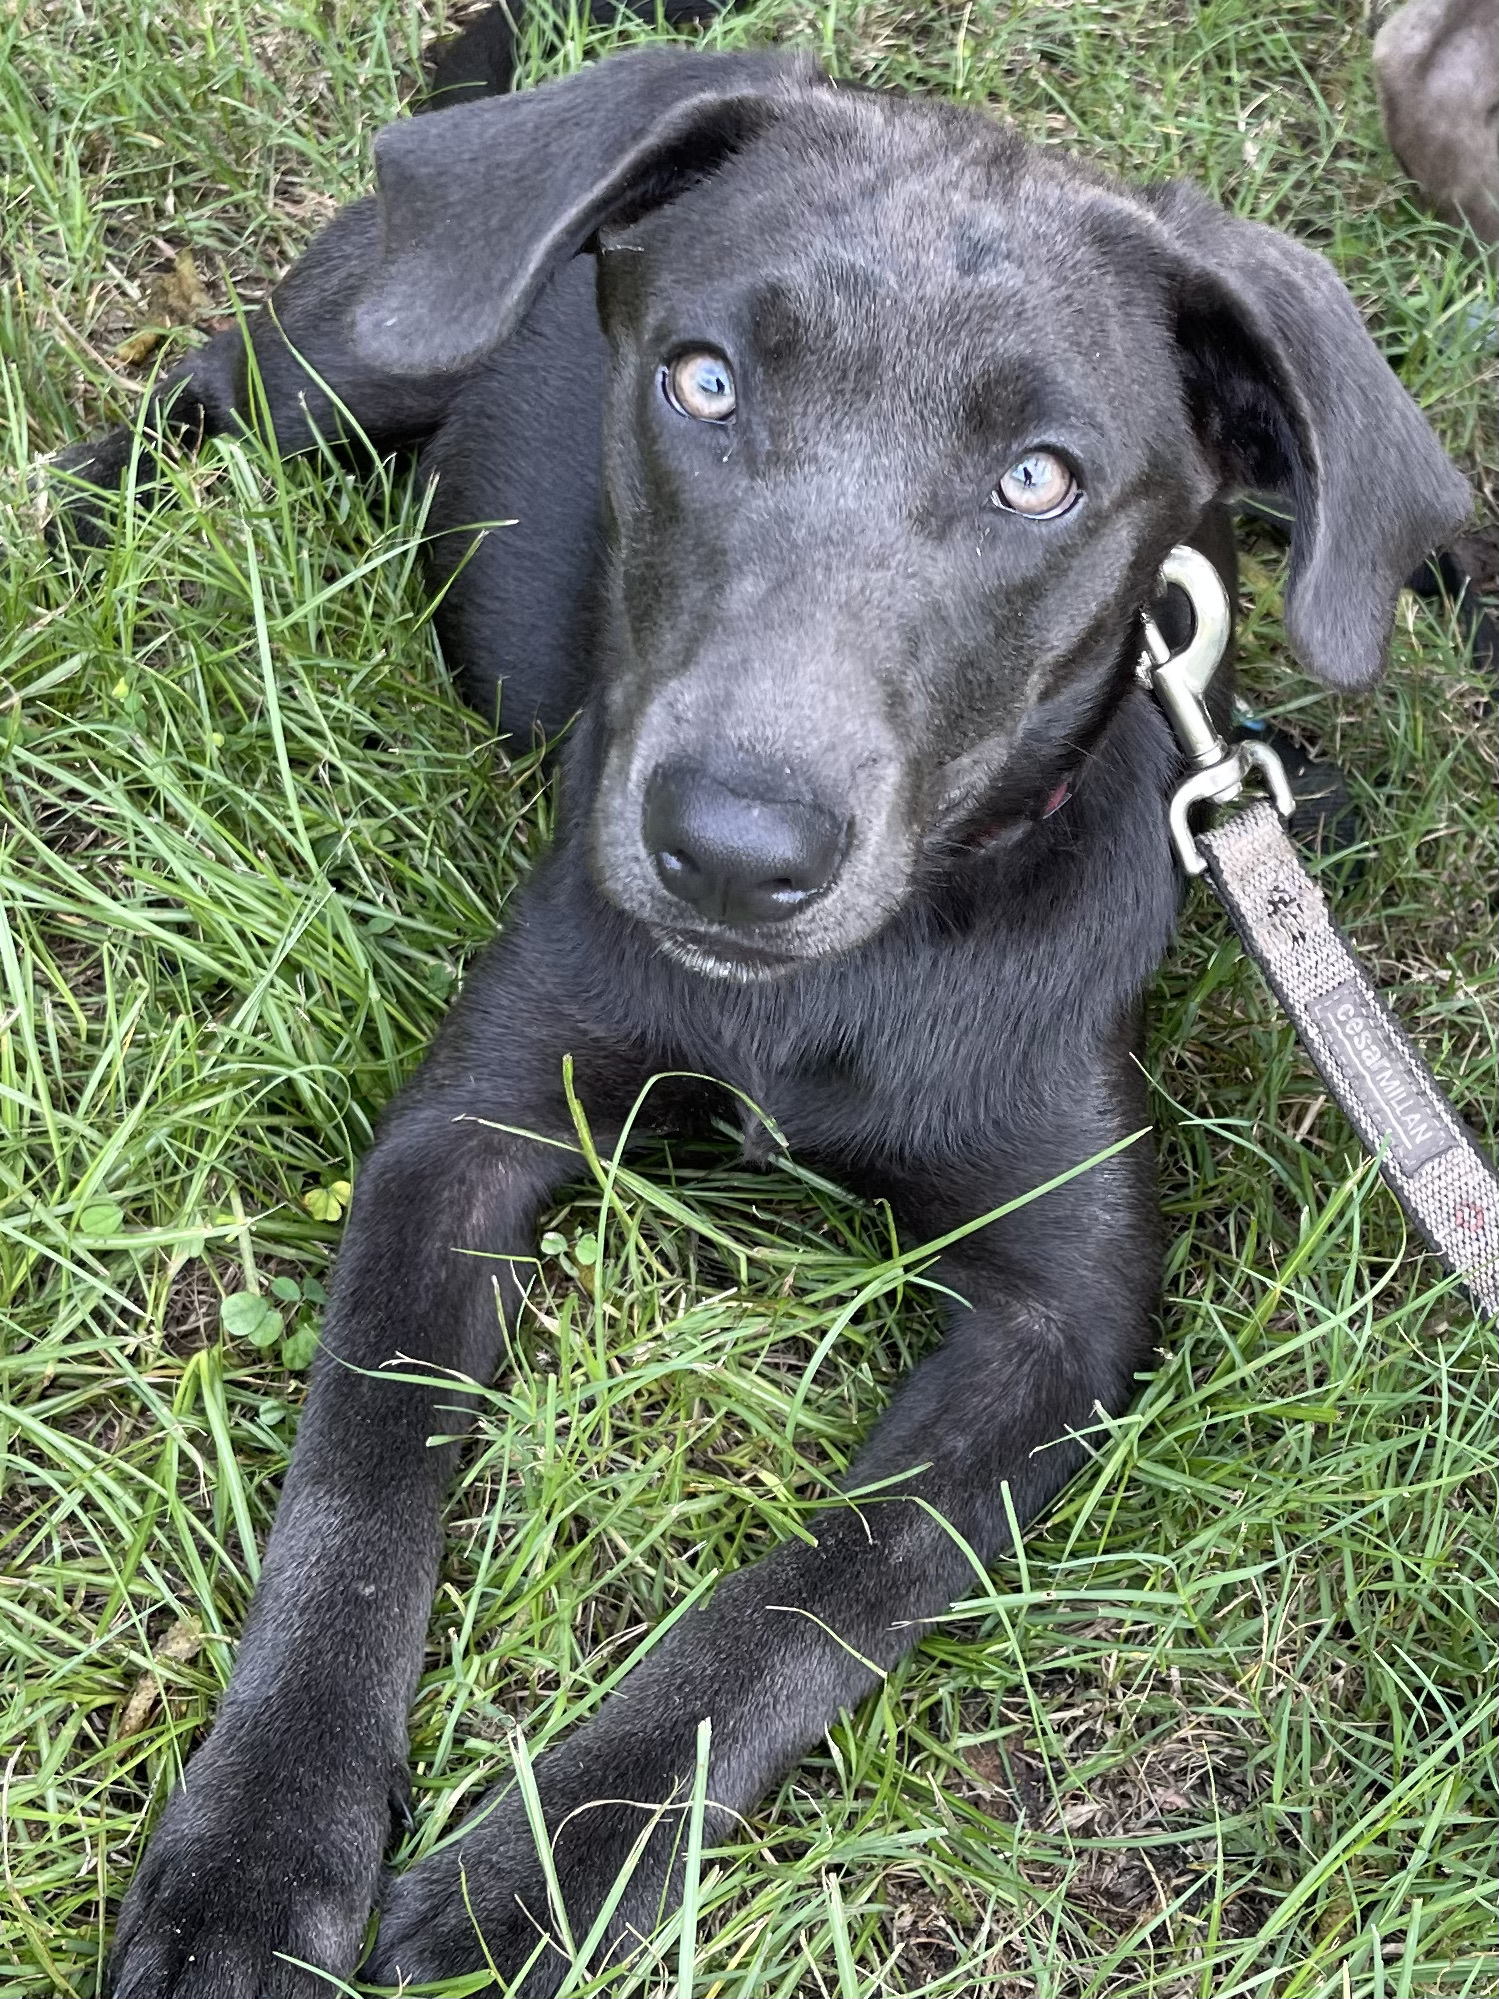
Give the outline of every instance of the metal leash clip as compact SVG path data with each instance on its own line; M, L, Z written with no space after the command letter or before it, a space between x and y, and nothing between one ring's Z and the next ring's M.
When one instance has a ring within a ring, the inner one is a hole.
M1192 606L1195 632L1186 647L1174 655L1149 612L1141 614L1145 645L1136 676L1160 700L1180 744L1196 768L1173 793L1169 808L1170 833L1183 867L1192 877L1203 874L1207 867L1188 825L1188 810L1196 802L1209 799L1225 804L1239 798L1252 768L1259 768L1281 818L1290 819L1296 803L1280 759L1266 744L1249 738L1231 745L1218 733L1204 698L1221 660L1231 631L1229 600L1220 576L1208 558L1192 547L1178 544L1166 556L1159 573L1161 587L1173 584L1185 592Z

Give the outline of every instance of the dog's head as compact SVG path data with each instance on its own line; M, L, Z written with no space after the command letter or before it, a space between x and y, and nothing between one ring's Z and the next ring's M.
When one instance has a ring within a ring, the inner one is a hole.
M653 50L621 58L554 85L389 129L378 143L385 258L356 315L356 340L381 366L413 372L464 366L509 335L557 264L591 243L611 361L603 436L612 623L590 851L602 892L648 924L664 948L707 971L753 978L843 950L871 934L903 903L931 854L1022 835L1054 799L1128 681L1158 563L1212 502L1247 488L1285 494L1296 513L1286 626L1303 664L1331 685L1359 687L1379 670L1401 578L1468 510L1468 494L1324 259L1177 186L1132 192L953 107L833 88L800 59Z

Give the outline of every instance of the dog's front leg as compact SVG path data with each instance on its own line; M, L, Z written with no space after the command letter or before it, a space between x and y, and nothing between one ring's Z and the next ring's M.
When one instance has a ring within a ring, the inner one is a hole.
M567 1152L506 1136L473 1121L474 1112L527 1128L558 1124L556 1105L541 1119L526 1096L458 1086L451 1062L446 1083L418 1079L362 1168L297 1442L232 1681L214 1727L171 1797L120 1913L111 1969L115 1999L310 1999L328 1986L287 1959L346 1974L359 1952L395 1804L405 1797L407 1708L416 1683L440 1548L439 1506L457 1446L431 1442L464 1430L473 1400L449 1374L484 1381L491 1374L517 1279L511 1257L531 1255L537 1205L572 1163Z
M634 1867L603 1941L616 1954L651 1932L678 1899L699 1723L710 1720L708 1843L730 1837L741 1815L919 1639L924 1623L977 1586L972 1557L989 1562L1009 1545L1011 1520L1030 1520L1084 1461L1076 1434L1127 1403L1147 1348L1155 1262L1147 1164L1115 1160L948 1256L936 1273L960 1297L946 1342L907 1382L847 1478L850 1501L814 1519L815 1547L796 1541L720 1584L708 1605L684 1618L588 1724L537 1763L536 1776L572 1942L581 1946L621 1872ZM507 1982L532 1960L512 1999L542 1999L556 1990L569 1962L522 1800L512 1789L389 1889L368 1977L380 1983L432 1981L494 1965ZM933 1172L905 1205L928 1240L970 1215L985 1183L997 1202L1016 1169L965 1172L963 1187L935 1188Z

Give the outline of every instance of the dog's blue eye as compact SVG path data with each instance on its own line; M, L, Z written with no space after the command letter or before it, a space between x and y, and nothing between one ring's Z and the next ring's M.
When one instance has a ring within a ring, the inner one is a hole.
M1051 452L1038 450L1027 454L1007 470L990 496L991 505L1035 519L1054 518L1067 511L1076 500L1080 489L1071 471L1061 459Z
M667 398L681 413L701 421L724 422L735 413L736 399L733 375L728 363L721 355L707 350L695 350L680 355L663 370L662 383Z

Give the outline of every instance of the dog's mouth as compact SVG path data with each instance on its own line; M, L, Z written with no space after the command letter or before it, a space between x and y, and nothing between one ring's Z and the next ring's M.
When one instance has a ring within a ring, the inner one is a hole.
M786 976L816 962L802 955L775 951L735 938L703 932L670 928L652 923L650 927L654 943L664 956L700 975L725 982L758 983Z

